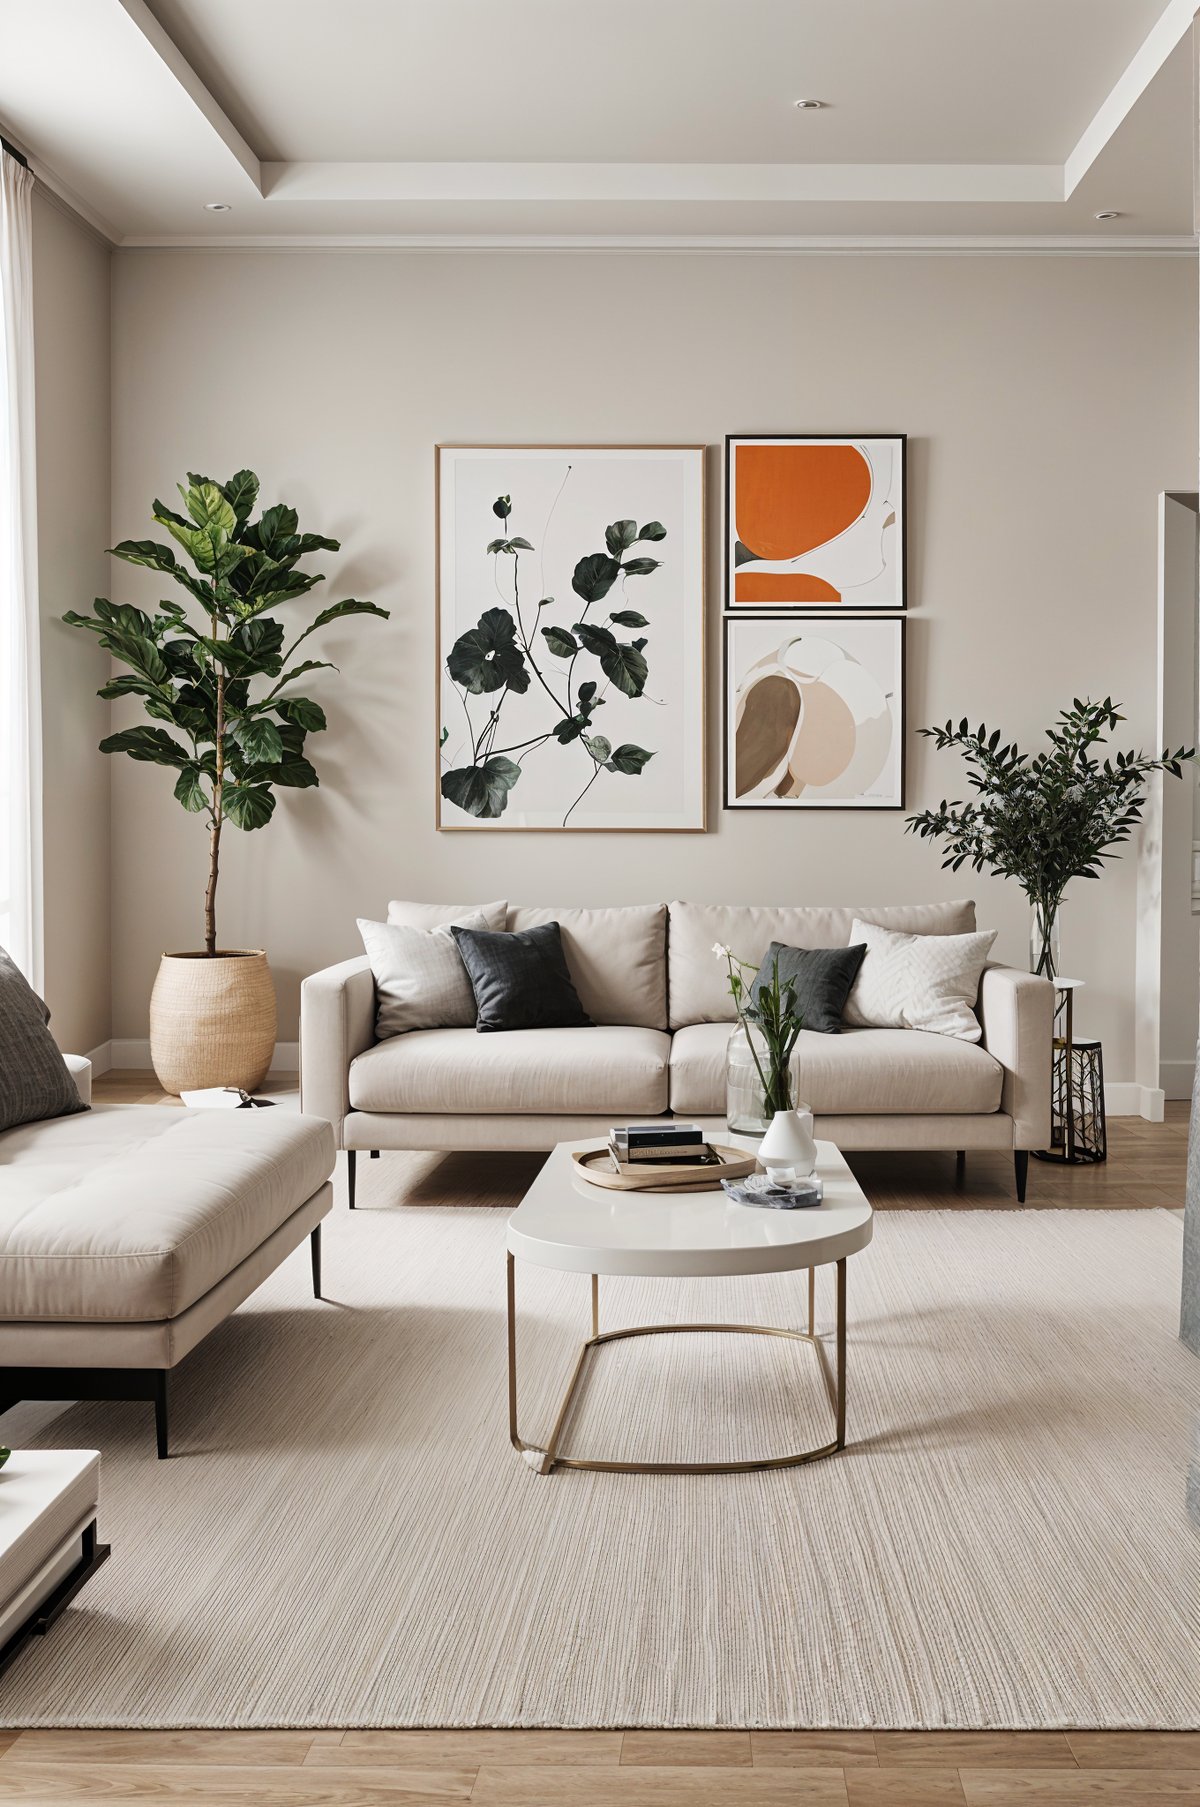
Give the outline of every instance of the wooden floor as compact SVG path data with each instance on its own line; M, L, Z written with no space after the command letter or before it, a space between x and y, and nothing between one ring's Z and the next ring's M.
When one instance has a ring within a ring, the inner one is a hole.
M218 1803L222 1807L404 1807L465 1800L491 1807L865 1807L1157 1807L1200 1807L1200 1733L1053 1731L1041 1732L431 1731L51 1732L0 1733L0 1799L58 1807L65 1803ZM1183 1204L1188 1114L1186 1105L1169 1105L1164 1125L1119 1118L1109 1125L1110 1158L1103 1167L1067 1169L1032 1161L1027 1204L1039 1208L1179 1207ZM952 1155L857 1155L852 1164L876 1207L897 1209L1016 1209L1010 1157L972 1153L960 1189ZM98 1101L169 1102L145 1074L115 1073L96 1082Z

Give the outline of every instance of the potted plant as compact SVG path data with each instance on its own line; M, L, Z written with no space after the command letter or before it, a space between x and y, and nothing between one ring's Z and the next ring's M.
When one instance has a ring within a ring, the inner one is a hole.
M1050 746L1031 757L982 724L972 732L967 721L919 730L939 747L959 749L968 767L968 781L978 794L973 801L941 802L938 807L907 818L906 828L924 838L942 839L945 849L944 869L958 870L965 864L1017 880L1032 905L1030 969L1053 980L1059 971L1059 915L1066 886L1073 878L1097 878L1116 845L1128 840L1141 816L1150 775L1161 770L1181 778L1183 763L1195 759L1195 749L1164 750L1160 759L1129 751L1100 759L1095 750L1124 718L1109 697L1102 703L1076 700L1045 733Z
M110 550L116 557L167 576L188 598L158 602L155 613L97 598L91 616L69 611L62 619L96 634L101 645L128 669L101 687L101 698L137 697L153 722L107 735L99 750L163 766L175 773L174 795L184 809L207 821L209 850L202 951L163 954L150 1005L151 1058L165 1091L223 1084L254 1090L264 1079L275 1044L275 996L264 950L218 947L216 906L223 829L227 823L251 832L272 820L278 788L309 788L320 782L305 752L307 737L327 727L322 707L293 687L303 674L333 667L325 660L293 660L298 648L315 630L344 615L389 615L374 603L350 598L329 605L292 636L270 611L307 595L324 577L299 568L306 554L340 549L338 540L299 531L296 510L278 503L251 520L260 489L257 475L244 469L223 484L192 473L180 488L186 516L153 501L153 518L186 553L187 565L160 542L124 540Z
M764 978L761 968L738 958L727 944L715 943L712 953L726 962L729 990L738 1020L726 1048L727 1123L731 1132L758 1137L764 1135L777 1115L789 1112L796 1106L796 1077L792 1058L804 1021L797 1007L794 981L780 979L778 959L773 960L769 979Z

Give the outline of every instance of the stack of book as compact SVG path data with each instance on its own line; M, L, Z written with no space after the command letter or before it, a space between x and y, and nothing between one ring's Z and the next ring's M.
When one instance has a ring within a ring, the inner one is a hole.
M619 1168L653 1165L688 1165L705 1164L714 1159L700 1127L690 1123L672 1122L639 1124L613 1128L610 1134L610 1154Z

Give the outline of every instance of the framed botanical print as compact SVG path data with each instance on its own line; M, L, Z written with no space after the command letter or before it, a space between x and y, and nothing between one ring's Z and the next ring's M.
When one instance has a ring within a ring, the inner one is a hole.
M804 617L740 611L725 617L725 807L729 809L901 809L904 805L904 619L846 613Z
M705 829L704 533L704 447L695 446L442 446L437 449L437 822L440 829L624 831Z
M726 437L725 609L900 609L906 606L905 488L906 435L849 437L744 435Z

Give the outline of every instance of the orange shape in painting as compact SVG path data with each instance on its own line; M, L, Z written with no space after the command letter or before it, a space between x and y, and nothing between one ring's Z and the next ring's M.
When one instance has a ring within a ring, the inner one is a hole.
M859 518L871 494L871 472L864 456L854 445L772 444L743 444L736 448L735 491L736 537L759 559L797 558L841 534Z
M810 573L767 573L742 570L735 575L735 601L739 603L779 603L838 602L842 600L841 592L824 580Z

